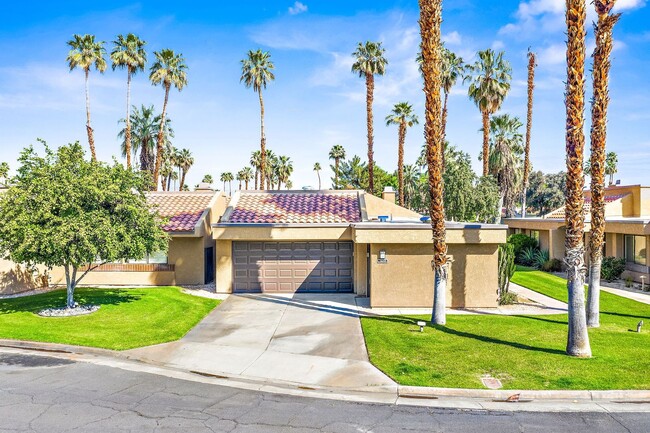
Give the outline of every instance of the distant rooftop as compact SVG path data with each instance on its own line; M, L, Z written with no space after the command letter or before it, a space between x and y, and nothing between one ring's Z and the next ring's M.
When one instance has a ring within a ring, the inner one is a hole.
M147 194L147 200L149 204L155 206L161 216L168 219L168 223L162 227L167 233L193 232L215 195L213 191L197 191L193 192L152 192Z

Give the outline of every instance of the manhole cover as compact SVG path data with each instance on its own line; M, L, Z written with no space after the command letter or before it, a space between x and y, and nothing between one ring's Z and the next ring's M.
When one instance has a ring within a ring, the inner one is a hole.
M502 388L502 384L500 380L496 378L489 376L485 377L481 377L481 381L486 388L491 389L498 389Z

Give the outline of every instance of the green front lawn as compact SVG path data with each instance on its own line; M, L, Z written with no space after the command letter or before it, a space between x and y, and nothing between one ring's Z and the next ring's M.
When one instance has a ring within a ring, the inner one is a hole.
M650 306L603 292L601 299L601 328L589 330L593 355L592 359L577 359L565 355L567 315L533 316L447 315L447 326L427 327L421 334L414 321L430 319L424 316L362 317L362 323L371 362L401 384L442 387L483 388L479 376L487 374L500 378L506 389L650 389L650 331L646 330L640 334L633 332L640 319L650 324ZM566 280L538 271L519 269L513 279L516 283L566 302Z
M220 301L184 294L179 287L160 287L158 288L126 289L100 289L82 288L75 291L75 300L81 304L96 304L102 306L98 311L89 315L66 318L43 318L34 313L46 308L61 307L65 304L65 291L59 290L43 294L18 298L0 300L0 338L69 344L120 350L128 349L177 340L183 336L213 309L218 305Z

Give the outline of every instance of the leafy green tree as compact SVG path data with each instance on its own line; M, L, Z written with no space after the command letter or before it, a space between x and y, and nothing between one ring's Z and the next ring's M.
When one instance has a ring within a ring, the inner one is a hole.
M264 128L264 119L265 111L262 90L266 88L267 84L275 79L273 71L275 66L271 59L271 54L258 49L257 51L249 50L245 59L241 60L242 73L239 82L243 82L247 88L252 88L254 92L258 93L260 108L260 124L261 132L259 170L263 174L267 173L266 164L266 140ZM262 180L259 187L262 191L265 188Z
M213 183L213 179L212 175L208 174L207 174L203 177L202 182L202 183L206 183L211 184Z
M142 40L130 32L126 37L122 35L118 35L117 40L113 42L114 47L110 55L112 62L112 69L123 68L127 69L127 87L126 104L127 108L126 113L126 124L125 145L126 149L125 153L127 161L127 168L131 169L131 136L130 113L130 100L131 80L133 75L139 71L143 71L146 63L146 53L144 49L146 42Z
M346 154L345 150L342 146L337 144L332 147L329 153L329 159L334 160L334 164L335 165L331 166L334 173L333 185L336 190L338 188L339 180L338 181L339 173L339 169L340 161L346 158Z
M164 149L164 140L166 112L170 88L173 86L180 92L187 84L187 66L182 54L176 54L173 50L167 49L153 52L156 60L150 69L150 75L149 79L154 86L162 83L165 93L157 140L157 146L154 170L153 174L154 190L158 191L158 181L160 168L162 164Z
M539 215L544 215L564 205L566 190L566 172L562 172L551 174L545 174L540 171L531 172L529 183L529 187L527 191L527 205Z
M504 52L495 53L492 49L477 52L478 60L467 68L470 74L465 77L465 81L470 81L468 96L480 110L482 117L483 129L483 155L489 155L490 116L499 110L510 88L512 70L508 61L503 58ZM488 164L489 158L483 158L483 176L487 176L489 169Z
M293 164L288 156L279 156L277 163L274 168L275 176L277 179L277 189L280 190L283 182L285 185L289 182L291 174L293 173Z
M385 119L387 126L394 125L398 125L398 166L397 170L398 174L398 203L400 206L404 206L404 148L404 144L406 135L407 127L411 127L419 122L417 116L413 111L413 106L405 102L401 102L396 104L391 112Z
M115 161L112 165L85 160L81 146L77 143L61 147L55 151L45 145L45 156L39 156L31 145L23 151L19 158L20 167L15 178L15 185L0 197L0 255L18 263L64 268L67 288L66 307L74 307L74 291L81 280L91 271L104 263L142 258L147 254L166 249L168 237L161 228L163 221L156 212L151 212L145 197L150 181L146 173L129 171Z
M106 70L107 64L105 58L106 53L103 41L95 41L95 36L87 34L83 35L74 34L72 40L67 42L71 49L66 59L69 65L70 71L78 67L84 70L85 80L86 116L87 118L86 127L92 160L96 160L96 153L93 130L91 126L89 87L89 70L94 66L96 70L102 73Z
M6 186L8 182L9 170L10 168L8 163L7 162L3 162L1 163L0 164L0 177L3 181L3 185Z
M354 155L352 159L340 162L338 185L335 185L335 189L360 189L368 191L369 187L369 175L366 163L361 161L360 156ZM395 173L389 173L380 167L375 165L374 176L374 189L372 193L377 196L381 196L384 189L387 186L397 187L397 177Z
M373 144L374 140L373 123L373 110L372 108L374 96L374 75L384 75L386 66L388 62L384 56L385 50L382 46L381 42L374 42L368 41L364 43L358 43L357 49L351 54L355 60L352 66L352 72L356 73L361 77L365 78L366 86L367 135L368 147L368 165L369 177L368 192L374 193L374 157Z

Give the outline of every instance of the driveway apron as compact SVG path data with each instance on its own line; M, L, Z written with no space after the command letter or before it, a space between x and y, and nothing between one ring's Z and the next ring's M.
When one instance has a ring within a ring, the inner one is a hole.
M252 295L232 295L185 336L179 341L128 351L129 356L149 362L161 363L178 368L216 375L235 375L272 382L290 382L298 384L346 388L376 387L384 389L396 387L395 383L369 362L354 296L350 294L311 294L279 295L256 294Z

